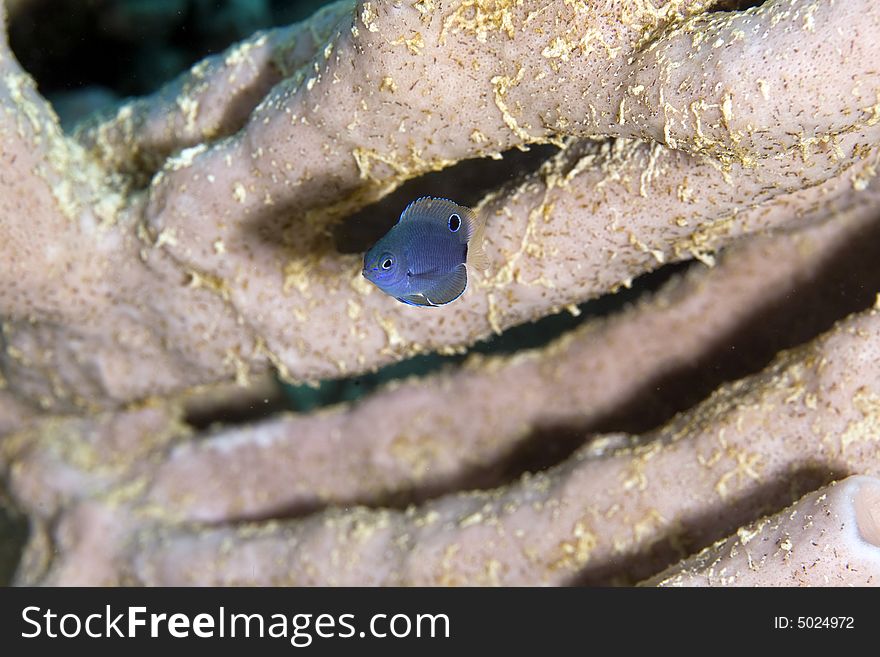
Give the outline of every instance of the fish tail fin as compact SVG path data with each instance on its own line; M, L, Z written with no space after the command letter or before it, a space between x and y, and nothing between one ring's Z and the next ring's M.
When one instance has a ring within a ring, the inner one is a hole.
M477 216L476 222L477 226L469 242L468 246L467 263L476 269L481 270L485 270L489 269L490 263L483 246L487 221L487 216Z

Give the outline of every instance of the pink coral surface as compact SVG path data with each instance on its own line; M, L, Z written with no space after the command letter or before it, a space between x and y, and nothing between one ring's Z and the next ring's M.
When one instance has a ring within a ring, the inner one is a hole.
M671 585L875 585L880 583L880 313L880 203L880 5L871 1L767 0L759 5L717 0L376 0L330 4L305 23L261 33L198 64L174 83L66 134L4 41L0 45L0 319L0 460L10 513L26 516L31 531L14 581L24 584L508 584L636 583ZM340 242L394 219L370 214L371 204L442 169L459 188L469 187L487 223L488 272L475 272L466 295L446 308L426 310L399 304L362 280L360 255ZM470 355L461 365L384 386L360 399L306 413L281 411L230 423L230 408L279 408L277 384L355 377L422 353L460 354L491 334L614 294L644 274L682 260L697 263L613 314L589 318L544 346L502 355ZM490 172L514 160L508 150L556 146L542 162L487 190L458 170Z

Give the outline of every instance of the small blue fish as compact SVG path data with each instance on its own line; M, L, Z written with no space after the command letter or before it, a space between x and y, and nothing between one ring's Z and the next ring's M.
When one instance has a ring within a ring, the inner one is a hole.
M489 266L481 245L485 222L480 222L472 210L447 199L422 197L409 204L400 216L398 223L364 255L363 276L386 293L404 303L417 306L440 306L457 299L467 287L467 265L483 270Z

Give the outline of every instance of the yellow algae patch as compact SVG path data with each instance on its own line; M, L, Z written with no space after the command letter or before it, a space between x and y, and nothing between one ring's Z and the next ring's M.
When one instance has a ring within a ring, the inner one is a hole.
M397 175L405 175L409 173L409 169L394 155L383 154L373 149L357 147L352 150L352 154L358 168L361 179L376 178L373 174L373 170L374 162L379 162L389 166Z
M434 0L419 0L411 6L421 13L420 19L424 22L429 22L431 18L431 15L435 8L435 4Z
M704 222L699 225L690 233L672 244L672 250L677 260L689 255L709 266L714 266L715 260L713 253L716 249L717 242L731 231L735 224L735 217L731 216L714 222Z
M741 546L745 546L756 538L760 537L767 525L771 522L769 518L763 518L750 525L739 528L736 533L739 542Z
M666 260L662 249L652 248L637 237L636 234L631 231L627 231L628 235L628 243L639 251L650 255L660 264L664 264Z
M868 107L862 108L862 111L868 115L868 117L864 125L867 126L872 126L880 122L880 91L876 91L876 98L877 102L873 105Z
M732 96L729 92L724 95L721 106L722 119L726 128L730 131L730 123L733 118L733 111Z
M660 144L655 142L651 144L647 163L644 170L640 176L640 185L639 190L640 196L647 198L648 194L648 188L653 180L661 177L661 171L658 165L661 155L669 151Z
M869 186L871 181L877 174L877 168L876 163L865 167L863 171L857 173L852 176L852 186L855 191L865 191Z
M660 444L654 444L636 448L626 470L621 472L620 476L622 485L625 490L635 490L642 491L646 489L648 484L647 478L644 471L648 462L662 450Z
M182 114L185 119L185 125L188 130L194 130L199 110L199 102L190 96L182 95L176 98L176 103Z
M360 17L362 22L370 32L377 32L379 29L375 22L378 18L378 13L371 2L365 2L363 5L361 15Z
M317 263L317 259L313 257L307 256L288 261L283 270L284 280L282 289L285 294L290 292L291 288L296 288L300 293L305 294L308 292L311 274Z
M664 142L670 149L678 149L678 144L672 133L672 121L670 118L670 112L673 114L680 114L679 110L669 103L665 101L663 105L664 121Z
M488 137L478 129L474 129L470 135L470 140L477 144L484 143L488 142Z
M62 133L55 114L46 106L33 102L36 92L34 82L28 75L9 73L0 79L0 85L5 86L11 103L10 113L15 108L15 129L25 148L32 148L37 145L44 147L45 159L37 164L32 172L44 180L56 202L59 211L70 220L80 220L84 228L93 217L99 219L98 228L105 228L113 224L128 192L127 182L122 176L110 175L82 145L71 139L66 139ZM83 212L84 207L91 207L94 213Z
M515 280L520 283L530 284L520 279L518 263L523 254L541 255L534 249L538 248L531 243L536 229L538 217L542 217L545 223L549 221L553 203L548 202L550 192L553 187L553 183L549 179L541 202L529 212L526 226L521 239L519 247L516 252L506 255L505 263L489 281L489 284L497 288L503 287ZM490 326L500 334L500 330L496 329L497 321L492 319L494 308L490 298ZM542 170L546 172L546 167Z
M479 42L485 43L490 32L497 32L506 34L512 40L515 34L515 8L523 6L523 0L464 0L444 19L440 37L440 45L444 44L448 33L456 33L461 32L474 35Z
M361 306L357 302L350 298L347 302L347 315L352 321L356 321L360 317L361 313Z
M501 324L501 314L499 311L499 307L494 294L490 293L487 296L488 305L487 320L493 332L499 335L503 332L503 328Z
M651 509L638 521L633 524L633 530L634 540L636 544L653 543L653 539L667 523L666 519L655 509Z
M850 421L841 436L840 443L840 451L843 456L847 449L857 443L870 441L875 443L880 442L880 396L865 387L861 387L856 392L852 401L854 406L862 415L862 419Z
M609 60L615 58L622 48L619 46L615 47L606 41L604 35L598 28L592 27L587 30L580 38L557 36L543 49L541 54L546 58L568 62L574 53L584 56L602 50Z
M803 25L804 30L808 32L815 32L815 22L814 15L819 7L819 2L806 8L804 12Z
M595 533L591 531L583 521L577 521L574 526L571 539L560 543L559 548L561 555L549 566L553 570L559 569L574 570L579 569L589 562L593 552L598 544L598 539Z
M415 32L412 37L408 38L402 35L390 43L393 45L398 45L405 44L411 53L417 55L421 54L422 49L425 47L425 42L420 32Z
M261 336L257 336L254 347L255 354L264 355L276 369L279 377L284 381L290 383L299 383L300 381L294 377L290 371L278 355L271 351Z
M388 340L388 348L395 349L405 344L404 340L401 336L392 320L384 317L377 312L374 312L374 316L376 320L385 332Z
M203 143L190 147L184 149L177 154L169 157L165 168L174 171L180 170L191 166L195 158L201 153L207 150L207 145Z
M381 153L374 149L355 147L352 151L352 155L358 168L361 179L384 183L393 189L393 181L386 180L388 176L374 173L374 168L376 163L384 164L392 170L395 177L401 181L422 173L439 170L453 164L453 160L439 159L425 160L415 148L411 149L408 157L403 158L394 153L390 154Z
M21 73L8 73L2 79L8 90L11 99L16 109L20 110L18 119L23 118L29 122L35 137L43 133L44 127L52 132L58 132L58 124L46 119L46 115L39 110L39 106L32 102L28 95L36 93L36 87L32 78L28 75ZM19 120L18 129L18 134L23 137L24 133L23 126Z
M171 246L176 246L178 242L174 228L163 228L158 235L154 244L157 249L167 244Z
M189 279L188 286L192 288L200 288L207 289L219 295L225 300L229 300L229 296L230 292L225 280L218 276L197 271L190 268L187 272Z
M225 354L224 365L233 365L235 372L235 380L236 384L242 387L248 386L250 382L250 371L246 364L240 357L236 350L231 349L227 349Z
M715 489L717 493L722 499L726 499L730 493L729 485L732 480L739 481L749 478L757 482L761 481L760 473L757 471L760 464L761 458L760 454L747 452L729 445L722 438L721 442L726 455L736 461L735 467L731 470L723 474L716 483Z
M631 26L641 33L641 37L636 45L637 47L650 37L652 32L658 27L704 11L706 7L691 0L668 0L662 3L655 0L623 0L620 12L620 24Z
M482 524L484 522L485 518L482 511L477 511L460 519L458 525L461 528L466 528L468 527Z
M379 91L388 91L393 92L397 91L398 87L396 83L391 76L385 76L382 80L379 87Z
M493 76L490 81L494 89L494 97L495 103L502 115L503 121L514 134L527 143L538 141L522 128L511 113L506 103L505 98L509 90L520 83L524 75L524 68L520 67L515 78L507 76Z

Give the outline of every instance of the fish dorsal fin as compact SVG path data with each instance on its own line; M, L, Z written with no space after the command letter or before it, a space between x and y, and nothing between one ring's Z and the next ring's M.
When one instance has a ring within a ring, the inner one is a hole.
M403 223L412 219L422 217L426 214L426 210L430 209L433 201L438 200L431 197L421 197L410 202L405 208L398 219L398 223Z
M457 231L460 241L464 243L470 240L477 228L477 216L471 209L444 198L431 197L425 196L412 201L401 214L398 223L402 223L416 219L424 221L436 222L447 226L451 215L455 214L459 215L461 222L461 228Z
M471 209L448 199L426 196L414 200L405 208L400 217L398 223L416 220L420 221L433 222L446 226L454 214L460 218L460 228L456 232L460 243L468 245L467 264L479 270L485 270L489 268L489 261L483 249L483 241L486 225L486 217L480 217Z
M446 304L457 299L465 291L467 284L467 271L464 262L446 276L429 287L424 290L423 294L429 305L433 305L437 306Z

